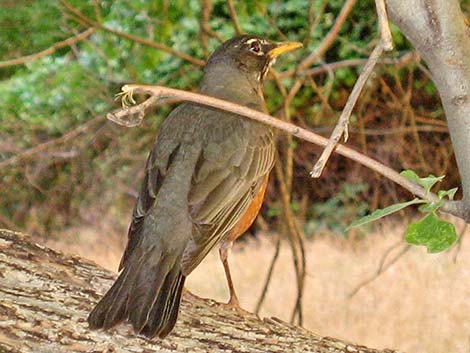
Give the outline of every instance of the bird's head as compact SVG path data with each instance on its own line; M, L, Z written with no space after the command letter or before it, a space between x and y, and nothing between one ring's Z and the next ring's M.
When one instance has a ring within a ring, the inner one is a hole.
M274 63L279 55L286 53L301 47L303 45L298 42L285 42L275 43L254 35L241 35L233 38L225 42L212 54L207 63L205 69L206 73L213 71L214 68L223 67L230 69L235 68L250 79L248 80L261 84L268 72L270 68Z

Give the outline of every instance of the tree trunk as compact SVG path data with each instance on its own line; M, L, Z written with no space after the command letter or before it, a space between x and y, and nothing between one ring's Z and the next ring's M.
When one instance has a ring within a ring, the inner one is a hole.
M387 9L391 19L400 29L413 45L427 64L432 74L433 80L439 92L446 115L449 130L462 182L463 198L462 202L455 202L454 207L460 209L466 221L470 224L470 29L465 23L465 19L458 0L386 0Z
M320 337L303 329L292 326L274 318L261 319L251 314L241 315L211 300L198 298L186 292L183 297L179 320L173 333L163 340L150 340L136 336L128 326L122 325L108 331L89 331L86 320L87 314L115 278L115 275L85 260L71 256L67 256L31 242L26 235L6 230L0 230L0 352L42 353L71 352L247 352L337 352L392 353L397 351L371 349L328 337Z

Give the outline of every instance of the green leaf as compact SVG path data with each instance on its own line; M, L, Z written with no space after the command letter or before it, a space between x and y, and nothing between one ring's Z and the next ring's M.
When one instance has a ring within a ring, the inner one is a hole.
M437 177L433 175L432 174L427 177L421 178L413 171L411 170L405 170L400 173L400 174L406 178L418 184L423 187L426 191L427 192L429 192L432 187L438 182L442 181L445 177L445 175L438 177Z
M429 192L432 187L438 182L442 181L445 177L445 175L438 177L437 177L433 175L429 175L429 176L424 178L420 178L419 184L427 191L425 192Z
M401 175L409 180L414 182L418 184L420 184L419 179L420 181L420 177L412 170L404 170L399 174Z
M366 224L377 220L381 218L396 212L411 205L418 204L426 203L427 202L416 198L407 202L395 204L389 206L383 209L377 209L371 214L361 218L353 222L348 226L346 230Z
M426 246L429 253L435 253L443 251L451 247L457 239L457 235L453 224L441 219L434 213L430 213L420 220L409 225L406 231L405 236L406 241L411 244Z
M447 196L449 200L453 200L456 192L457 192L458 188L453 188L449 190L439 190L438 193L438 197L441 199Z

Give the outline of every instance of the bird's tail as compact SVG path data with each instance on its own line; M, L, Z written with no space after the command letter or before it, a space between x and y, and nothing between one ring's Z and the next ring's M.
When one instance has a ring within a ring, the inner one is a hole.
M125 320L131 323L135 331L148 337L164 337L170 333L176 323L185 276L181 272L179 262L169 256L162 255L154 249L138 259L134 257L129 258L126 265L113 285L89 315L88 320L90 328L95 329L101 328L107 329Z

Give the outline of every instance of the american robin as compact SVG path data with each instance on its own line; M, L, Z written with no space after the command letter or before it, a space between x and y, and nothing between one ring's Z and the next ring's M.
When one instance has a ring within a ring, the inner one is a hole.
M163 124L147 161L144 178L134 211L128 234L128 243L120 264L120 273L117 280L89 315L88 321L91 328L109 328L127 319L136 332L149 337L166 337L174 327L179 309L181 294L185 279L217 243L224 240L220 252L229 285L232 305L237 302L227 262L228 245L247 230L257 216L263 200L269 175L274 163L275 150L273 130L268 126L232 113L193 103L183 103L171 112ZM244 35L227 40L212 54L205 67L200 93L227 100L262 111L265 103L261 92L263 80L278 55L301 47L300 42L274 43L252 35Z

